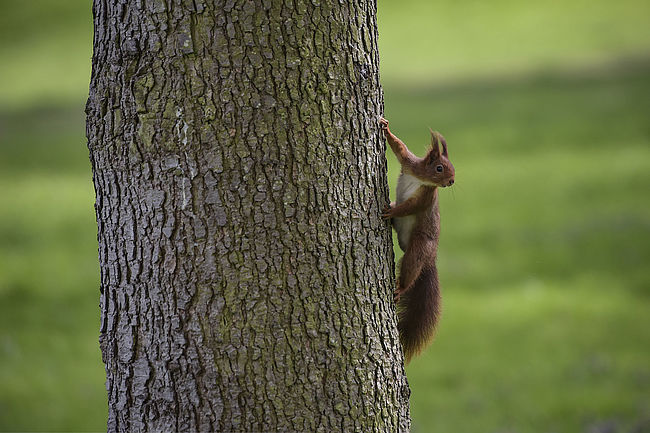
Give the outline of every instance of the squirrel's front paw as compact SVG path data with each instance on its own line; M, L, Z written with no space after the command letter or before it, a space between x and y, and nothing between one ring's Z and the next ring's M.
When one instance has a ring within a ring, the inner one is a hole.
M389 121L386 119L382 117L379 122L380 126L381 129L386 130L388 129Z
M382 214L382 218L387 219L393 218L392 217L392 206L389 204L383 208Z

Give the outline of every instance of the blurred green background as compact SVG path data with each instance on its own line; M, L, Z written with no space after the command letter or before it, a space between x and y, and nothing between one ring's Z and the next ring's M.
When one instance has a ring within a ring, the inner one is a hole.
M435 343L408 367L414 432L572 432L605 433L650 431L650 27L650 2L633 0L469 1L379 0L381 71L390 128L417 153L425 152L429 126L445 134L457 173L455 187L441 191L442 230L439 263L444 299L443 316ZM98 270L91 176L84 133L84 107L89 82L92 33L90 3L79 0L0 1L0 430L105 430L106 410L103 367L98 346ZM394 157L388 154L392 190L399 171Z

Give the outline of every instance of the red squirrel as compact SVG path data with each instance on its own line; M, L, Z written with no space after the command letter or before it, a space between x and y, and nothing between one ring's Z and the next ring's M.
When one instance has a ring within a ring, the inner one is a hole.
M455 171L448 157L447 144L441 133L431 131L431 146L425 158L420 158L411 153L404 143L388 129L388 120L381 118L380 125L385 132L386 138L401 166L401 170L396 191L397 201L385 207L382 217L390 220L397 233L400 248L405 252L401 261L397 288L394 293L394 298L398 306L399 315L398 328L407 363L424 348L432 337L440 314L440 286L436 265L436 261L440 224L440 218L438 200L438 187L453 186Z

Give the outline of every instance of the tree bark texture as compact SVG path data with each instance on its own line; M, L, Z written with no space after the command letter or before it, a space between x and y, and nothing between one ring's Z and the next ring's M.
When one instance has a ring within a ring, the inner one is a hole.
M395 284L390 226L379 217L388 198L384 141L377 126L383 105L379 80L375 1L259 0L94 0L95 30L93 68L87 111L87 132L95 186L101 278L101 347L107 375L108 431L405 431L409 429L408 389L391 296Z

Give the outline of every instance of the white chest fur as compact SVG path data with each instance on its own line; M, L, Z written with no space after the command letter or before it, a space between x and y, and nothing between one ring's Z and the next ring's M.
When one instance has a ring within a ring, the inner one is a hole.
M396 203L399 204L411 197L419 188L423 183L415 177L411 175L402 173L399 177L396 192ZM416 220L415 214L404 217L397 217L393 219L393 223L398 236L399 245L402 250L406 251Z

